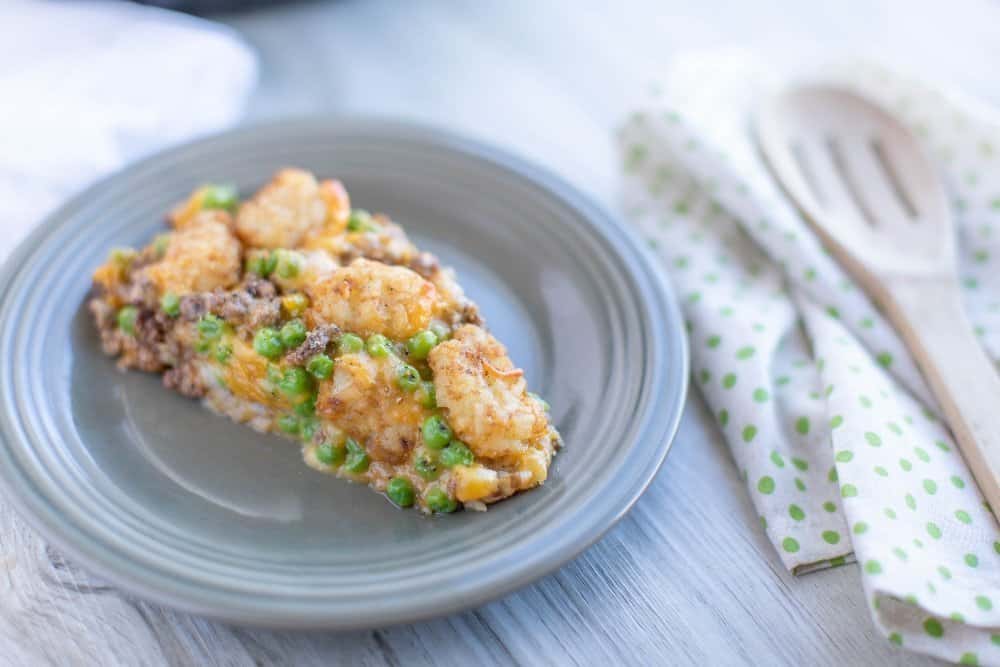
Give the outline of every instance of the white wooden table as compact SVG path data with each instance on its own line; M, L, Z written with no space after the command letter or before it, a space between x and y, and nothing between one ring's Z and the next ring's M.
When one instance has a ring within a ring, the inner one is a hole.
M785 572L761 531L724 446L698 396L693 396L666 466L633 511L597 545L555 574L483 608L431 622L351 634L270 632L226 626L126 598L45 546L0 503L0 665L153 665L516 664L932 664L894 648L874 632L854 565L797 578ZM993 103L1000 103L1000 86L989 65L1000 61L1000 5L969 3L866 2L810 3L733 3L724 1L566 2L344 0L295 4L220 19L242 31L260 53L262 82L248 112L251 120L328 110L406 117L445 126L501 144L552 167L610 207L615 201L615 163L609 133L646 81L675 54L689 49L746 46L776 57L841 48L853 54L872 54L962 85Z

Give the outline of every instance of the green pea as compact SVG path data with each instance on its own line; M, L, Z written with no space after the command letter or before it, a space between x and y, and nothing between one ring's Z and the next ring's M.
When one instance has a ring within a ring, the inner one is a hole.
M434 487L426 492L425 499L428 508L435 512L442 513L449 513L454 512L457 508L457 502L447 494L444 490L439 487Z
M436 479L439 475L439 470L438 466L429 456L421 455L416 460L414 463L414 469L422 478L429 481Z
M421 384L421 380L420 375L416 368L407 364L401 365L397 375L397 384L404 392L414 392Z
M305 370L299 367L291 367L286 370L278 384L279 389L286 394L290 396L297 396L308 392L311 386L309 377Z
M413 505L415 500L415 493L412 483L407 479L403 477L394 477L388 483L386 489L386 494L392 502L401 507L409 507Z
M304 257L298 252L282 249L278 249L273 252L271 257L275 263L274 270L279 277L286 279L294 278L298 276L304 262Z
M180 298L175 294L171 292L167 292L161 297L160 305L165 314L171 317L177 317L180 313Z
M109 254L109 258L118 268L123 273L128 271L138 254L134 249L125 247L118 247L112 249Z
M273 364L268 364L266 371L266 379L269 384L276 386L278 382L280 382L282 375L280 368Z
M312 440L319 427L319 422L314 418L305 418L300 420L300 436L304 442L308 442Z
M299 433L300 425L300 419L295 415L291 414L287 414L280 417L277 421L277 425L282 432L292 435L296 435Z
M299 273L300 269L298 263L290 262L285 263L279 262L277 268L277 273L279 277L286 279L295 278Z
M549 403L542 398L537 394L533 392L527 392L528 396L535 400L540 404L544 411L548 412L551 408Z
M422 406L429 409L433 409L437 406L436 399L436 392L435 387L432 381L422 381L419 394L419 399Z
M262 275L266 277L271 275L275 270L277 266L278 258L277 254L274 251L264 257L263 265L262 267L264 272Z
M351 333L346 333L341 336L339 343L340 352L344 354L359 353L364 347L364 342L361 337Z
M315 453L317 460L327 465L333 466L342 464L345 459L346 455L346 450L343 445L335 446L330 443L321 443L316 449Z
M352 438L348 438L345 443L347 452L344 467L345 471L355 474L362 473L367 471L370 461L365 449Z
M253 347L257 353L269 359L275 359L283 353L284 349L281 339L277 331L270 327L263 327L256 332L253 342Z
M306 368L308 372L318 379L323 380L327 379L332 375L334 368L334 362L328 355L320 353L314 356L307 363Z
M233 349L232 346L224 343L220 343L216 345L214 352L214 357L220 364L227 364L233 353Z
M424 420L422 427L422 434L424 442L428 448L436 450L441 449L447 445L451 439L453 434L450 428L447 424L440 416L432 415Z
M276 267L277 263L277 256L273 253L257 253L247 259L246 264L246 271L256 274L263 278L269 277Z
M262 277L266 277L264 266L266 261L265 257L259 255L248 257L245 263L245 273L252 273Z
M410 357L414 359L421 360L426 359L429 353L438 343L438 336L433 331L425 330L415 334L409 338L406 344L407 351Z
M366 231L378 231L379 227L374 221L371 215L368 211L361 209L355 209L350 212L347 224L348 231L357 232Z
M284 347L288 349L294 349L304 342L308 333L305 325L301 320L295 319L283 325L279 333L281 341Z
M372 334L366 342L366 349L369 355L376 358L380 358L388 356L391 350L391 345L388 339L383 334Z
M213 341L219 339L222 335L224 327L224 321L217 316L211 313L207 313L197 322L197 329L202 340L209 341Z
M201 205L203 209L223 209L231 212L234 211L238 203L238 193L235 187L231 185L208 185L204 190L201 201Z
M153 243L154 252L157 258L163 258L168 250L171 238L170 233L163 233L165 234L160 234L155 237Z
M459 465L471 465L474 461L474 456L472 451L465 444L458 440L452 440L448 446L441 450L440 455L440 460L443 465L450 468Z
M314 394L305 399L305 400L295 405L294 409L295 413L303 417L311 417L315 415L317 396Z
M117 325L121 331L131 336L135 336L135 326L138 313L138 309L134 306L124 306L117 312Z

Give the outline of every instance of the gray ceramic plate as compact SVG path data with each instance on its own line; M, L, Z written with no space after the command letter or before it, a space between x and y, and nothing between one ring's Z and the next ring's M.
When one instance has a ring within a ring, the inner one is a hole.
M8 495L43 536L107 579L140 596L188 611L237 622L282 627L354 628L414 620L483 603L551 571L593 543L627 511L657 472L676 430L686 390L687 360L682 318L663 279L631 234L559 179L500 151L441 132L381 121L315 119L240 129L159 154L107 179L66 204L20 247L0 276L0 471ZM525 369L530 386L548 399L566 443L543 487L494 506L486 513L467 512L431 519L397 509L369 490L309 470L291 442L254 433L163 389L156 376L119 373L101 353L84 306L91 271L115 245L144 243L162 228L164 212L200 182L229 181L250 192L284 165L297 165L344 181L356 205L384 211L400 221L416 240L453 266L493 330Z

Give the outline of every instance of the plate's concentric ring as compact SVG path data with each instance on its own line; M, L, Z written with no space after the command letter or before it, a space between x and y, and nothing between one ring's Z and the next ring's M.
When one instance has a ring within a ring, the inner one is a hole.
M414 620L483 603L549 572L593 543L629 509L657 472L676 431L686 391L687 363L683 321L668 286L641 245L615 221L563 181L504 152L443 132L394 122L322 118L243 128L182 146L138 163L90 188L57 211L19 247L0 273L0 474L8 496L44 537L110 581L135 594L184 610L237 622L280 627L359 628ZM294 448L245 430L165 392L152 377L120 374L99 354L83 307L91 272L112 245L143 242L154 233L165 210L199 182L226 180L250 191L278 167L294 164L340 178L367 208L384 208L457 269L535 387L548 397L567 443L545 487L499 504L488 512L428 520L387 507L376 495L304 469Z

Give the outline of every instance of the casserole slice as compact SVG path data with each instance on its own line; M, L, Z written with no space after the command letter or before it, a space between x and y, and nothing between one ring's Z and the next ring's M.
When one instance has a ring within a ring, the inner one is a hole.
M401 507L414 506L425 512L448 513L462 507L477 509L543 483L561 439L549 419L547 403L528 391L523 372L514 365L502 344L485 329L476 305L466 298L452 271L409 242L402 228L386 217L351 208L346 189L336 180L319 181L307 170L285 169L242 204L233 187L203 186L167 215L170 228L141 250L117 249L94 273L95 292L89 304L106 354L115 357L120 368L162 373L163 384L259 431L278 433L301 442L304 461L316 470L367 484Z

